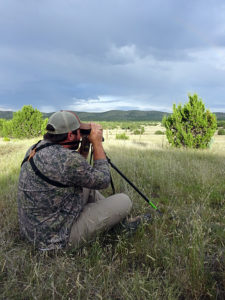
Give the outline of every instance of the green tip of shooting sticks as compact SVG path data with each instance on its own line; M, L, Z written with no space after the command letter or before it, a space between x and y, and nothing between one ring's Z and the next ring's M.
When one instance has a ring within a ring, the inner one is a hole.
M151 205L156 211L158 213L161 215L163 215L163 214L153 203L149 201L149 205Z
M153 203L149 201L148 204L149 202L149 206L150 204L155 210L159 210L158 209Z

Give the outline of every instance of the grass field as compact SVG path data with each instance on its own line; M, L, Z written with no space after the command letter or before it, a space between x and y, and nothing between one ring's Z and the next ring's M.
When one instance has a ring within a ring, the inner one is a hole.
M132 216L146 212L152 212L152 223L141 227L133 236L128 236L117 230L99 236L95 241L79 250L67 250L54 253L38 253L26 242L20 239L17 217L17 185L21 162L28 147L38 139L20 141L0 142L0 224L1 228L0 251L0 299L148 299L216 299L220 300L225 299L225 221L225 136L215 136L210 149L202 151L170 149L165 135L155 135L155 130L162 129L159 125L146 127L143 135L131 135L127 130L128 140L116 140L114 136L122 130L118 129L104 131L104 147L112 162L164 213L160 216L112 169L113 180L117 191L128 193L133 202ZM110 186L103 194L108 195L112 192Z

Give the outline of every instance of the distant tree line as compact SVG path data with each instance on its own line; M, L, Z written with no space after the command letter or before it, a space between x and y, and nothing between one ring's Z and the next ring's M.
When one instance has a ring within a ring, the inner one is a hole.
M137 111L133 110L129 111L113 110L110 111L98 113L88 112L80 112L76 111L76 112L81 120L85 121L102 122L134 122L161 122L163 117L171 115L171 113L162 112L158 111ZM0 118L9 120L13 118L13 112L11 111L0 111ZM225 113L216 112L215 114L217 118L218 122L223 121L225 121ZM53 112L49 113L42 112L43 118L49 118L50 116Z

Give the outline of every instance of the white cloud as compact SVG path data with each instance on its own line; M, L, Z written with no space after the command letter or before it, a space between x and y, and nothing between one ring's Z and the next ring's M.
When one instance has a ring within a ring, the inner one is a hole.
M39 110L42 112L44 112L48 113L56 111L56 107L52 106L47 106L43 105L45 106L40 106Z
M0 106L0 111L12 111L14 109L8 108L7 108L4 106Z
M203 49L199 49L190 51L189 56L193 58L200 64L202 64L210 66L211 68L220 70L225 71L225 47L210 47L212 48Z
M112 45L108 51L106 53L106 57L107 61L113 64L123 64L134 63L139 60L139 54L138 56L136 45L132 44L130 45L126 45L119 47L115 46L117 45Z
M225 112L224 108L211 107L210 110L212 112L223 112L224 113Z
M67 109L76 111L89 112L103 112L111 110L142 110L149 111L147 110L166 111L171 111L171 108L164 106L159 105L159 106L155 105L155 101L151 100L143 102L143 99L146 99L146 96L141 95L135 96L119 96L105 95L101 95L94 99L73 99L74 103L68 106L67 105Z

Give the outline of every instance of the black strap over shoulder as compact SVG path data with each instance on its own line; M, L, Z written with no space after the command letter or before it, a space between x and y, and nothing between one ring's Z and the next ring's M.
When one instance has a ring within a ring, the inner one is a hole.
M64 188L68 187L70 186L61 183L57 181L51 179L46 176L42 173L41 172L37 167L34 162L33 157L33 156L28 155L30 156L25 157L25 158L22 163L21 166L27 161L29 161L33 170L37 176L38 176L48 183L57 187ZM35 153L46 147L53 146L51 145L56 145L56 143L47 143L39 147L36 146L41 142L39 141L38 143L33 146L31 151L35 151Z
M41 140L39 141L34 146L33 144L32 150L36 149L35 150L35 152L37 152L46 147L54 145L57 145L57 143L47 143L39 147L36 146L41 142ZM25 157L21 164L21 167L28 159L29 161L29 156L30 158L29 154L27 157Z
M33 170L37 176L38 176L48 183L57 187L60 187L65 188L70 186L66 185L65 185L57 181L55 181L47 177L42 173L40 171L35 164L33 159L32 157L29 161Z

